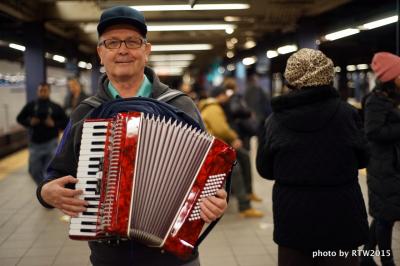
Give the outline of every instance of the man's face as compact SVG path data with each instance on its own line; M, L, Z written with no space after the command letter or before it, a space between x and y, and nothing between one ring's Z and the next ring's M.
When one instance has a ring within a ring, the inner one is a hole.
M45 85L40 85L38 88L38 93L37 91L38 97L38 98L44 100L49 99L50 94L50 90L49 86Z
M125 43L122 43L119 49L109 49L104 46L106 45L99 45L97 49L101 62L104 66L108 77L112 79L123 80L131 79L135 77L140 78L144 72L144 68L151 50L151 45L148 43L143 43L142 47L130 49L126 47ZM119 40L124 41L131 40L144 39L135 28L128 25L117 25L109 28L104 32L100 38L99 43L101 43L105 40Z

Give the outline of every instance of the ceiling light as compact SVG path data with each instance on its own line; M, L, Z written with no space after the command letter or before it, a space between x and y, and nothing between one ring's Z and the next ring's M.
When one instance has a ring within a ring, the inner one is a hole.
M234 44L236 44L238 41L238 39L233 37L233 38L230 39L230 42Z
M25 46L20 45L13 43L9 43L9 47L17 50L24 51L25 51L26 47L25 49Z
M244 45L245 50L246 49L250 49L256 46L256 42L253 40L247 40Z
M234 28L228 28L224 30L226 31L225 32L228 34L232 34L234 32Z
M87 69L89 70L92 69L92 64L91 63L87 63L86 68Z
M229 58L233 58L234 56L234 52L230 51L229 50L226 54L227 57Z
M183 68L179 68L175 67L176 68L166 67L154 67L153 69L156 73L157 75L162 76L178 76L182 75L183 71Z
M367 64L359 64L356 66L358 70L365 70L369 68L369 65Z
M234 48L234 44L230 41L228 41L227 40L226 45L228 49L233 49Z
M277 50L278 53L281 54L285 54L297 51L298 49L297 45L284 45L286 46L279 47Z
M396 15L394 16L393 16L382 19L375 21L367 23L366 23L359 27L361 29L365 29L367 30L372 29L386 25L397 22L398 20L398 16Z
M194 54L171 54L169 55L150 55L150 62L155 62L160 61L164 62L165 61L183 61L194 60L195 56Z
M230 71L234 71L235 69L235 65L234 64L231 64L227 65L227 70Z
M175 61L177 62L171 61L167 61L161 62L163 61L158 61L156 62L151 62L151 64L155 67L187 67L193 62L191 61Z
M186 31L207 30L225 30L225 31L229 30L234 30L235 25L231 24L175 24L171 25L165 24L153 24L147 26L148 31Z
M346 37L352 35L359 33L360 31L359 29L351 28L347 28L347 29L332 33L328 34L324 36L325 39L331 41Z
M252 56L254 57L247 57L242 60L242 63L247 66L247 65L251 65L255 63L257 61L256 57Z
M66 60L66 58L62 56L58 55L53 55L52 59L55 61L57 61L61 63L64 63Z
M347 65L346 68L347 71L352 72L350 71L355 71L356 70L356 66L354 65Z
M241 20L241 19L240 17L230 16L225 16L224 19L224 21L229 22L237 22Z
M340 66L337 66L334 68L335 72L340 73L341 71L341 70Z
M220 74L224 74L225 70L225 68L221 66L219 68L218 66L218 71Z
M151 49L153 52L162 51L187 51L204 50L208 50L212 49L212 45L208 44L175 44L173 45L152 45Z
M86 68L87 67L87 63L83 61L79 61L78 63L78 67L82 68Z
M189 5L148 5L132 6L130 7L140 11L184 11L207 10L228 10L247 9L251 6L247 4L233 3L226 3L224 4L196 4L193 8Z
M273 50L268 50L266 53L267 58L273 58L278 56L279 54L277 51Z

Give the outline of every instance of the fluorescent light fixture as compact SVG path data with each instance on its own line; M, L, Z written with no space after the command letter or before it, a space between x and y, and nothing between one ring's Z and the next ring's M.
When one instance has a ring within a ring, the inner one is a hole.
M92 69L92 64L91 63L87 63L86 68L88 70Z
M279 47L277 50L278 53L281 54L285 54L297 51L298 49L297 45L284 45L286 46Z
M324 36L325 39L331 41L346 37L352 35L359 33L361 31L358 29L352 28L348 28L337 32L331 33Z
M234 71L235 69L235 65L233 64L228 64L227 66L227 70L230 71Z
M358 70L365 70L369 68L369 65L367 64L359 64L356 66Z
M364 24L359 27L360 29L364 29L368 30L372 29L386 25L397 22L398 20L398 16L396 15L394 16L388 17L386 18L371 22L367 23Z
M156 73L157 75L164 76L179 76L183 74L183 68L179 68L161 67L154 67L153 69Z
M152 50L153 52L162 51L189 51L204 50L208 50L212 49L212 45L208 44L176 44L172 45L152 45L151 51Z
M227 40L226 45L228 49L233 49L234 48L234 44L232 42L228 41Z
M150 62L155 62L159 61L163 62L168 61L187 61L194 60L195 56L194 54L171 54L169 55L150 55Z
M352 72L350 71L355 71L356 70L356 66L354 65L347 65L346 68L347 71Z
M267 58L273 58L278 56L279 54L277 51L273 50L268 50L266 53Z
M228 51L226 54L227 57L229 58L233 58L235 54L234 53L233 51Z
M247 66L250 65L254 64L257 60L256 57L252 56L254 57L247 57L242 60L242 63Z
M167 61L161 62L163 61L159 61L155 62L151 62L151 64L155 67L180 67L178 68L184 67L188 67L191 63L193 61L175 61L177 62L171 61Z
M234 37L230 39L230 42L234 44L238 43L238 39Z
M25 51L26 48L24 48L26 47L18 44L13 43L9 43L9 47L17 50L24 51Z
M66 60L66 58L62 56L58 55L53 55L52 59L55 61L57 61L61 63L64 63Z
M256 42L253 40L247 40L244 45L245 50L246 49L250 49L256 46Z
M241 19L240 17L230 16L225 16L224 19L224 21L229 22L237 22L241 20Z
M223 4L196 4L193 8L189 5L144 5L132 6L130 7L140 11L175 11L208 10L230 10L247 9L251 6L249 4L233 3L227 3Z
M231 24L169 24L171 25L165 24L154 24L152 25L148 25L147 27L148 31L185 31L212 30L230 30L235 28L235 25Z
M87 67L87 63L83 61L79 61L78 63L78 67L82 68L86 68Z
M341 67L340 66L336 66L334 69L336 73L340 73L341 71Z

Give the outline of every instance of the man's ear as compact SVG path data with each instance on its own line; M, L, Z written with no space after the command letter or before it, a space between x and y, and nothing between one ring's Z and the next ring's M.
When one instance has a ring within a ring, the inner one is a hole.
M151 52L151 43L146 43L145 50L145 63L147 64L149 60L149 56Z
M97 49L97 53L99 57L100 61L100 64L103 65L102 58L102 50L100 46L96 46L98 47L95 49Z

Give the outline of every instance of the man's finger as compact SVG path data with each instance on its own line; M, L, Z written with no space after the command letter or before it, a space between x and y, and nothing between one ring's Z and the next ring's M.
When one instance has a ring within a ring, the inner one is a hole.
M60 207L62 208L60 209L66 210L72 212L80 213L86 211L86 207L82 206L71 205L64 203L62 203Z
M78 190L65 188L62 188L60 192L61 195L65 197L71 197L71 198L82 194L83 192L83 190L79 189Z
M227 192L223 189L219 189L218 191L217 189L216 195L218 198L225 199L227 198Z
M226 205L226 200L224 199L218 198L214 196L209 196L211 197L207 197L203 202L207 207L208 208L212 210L218 211L222 211L225 209Z
M78 217L79 213L76 212L72 212L64 209L60 209L63 213L72 217Z
M78 182L78 179L73 177L74 176L69 175L67 176L66 176L56 179L58 183L62 186L64 186L66 184L70 183L74 183L74 184Z

